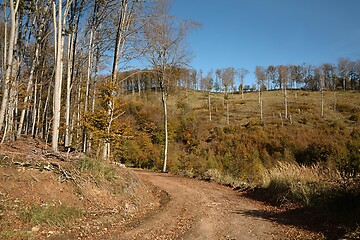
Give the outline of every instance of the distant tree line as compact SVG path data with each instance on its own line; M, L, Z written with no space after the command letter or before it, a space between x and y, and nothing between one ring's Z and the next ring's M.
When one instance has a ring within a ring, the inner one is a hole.
M259 89L268 90L281 90L285 85L289 89L300 89L318 91L322 89L339 91L352 90L360 90L360 60L353 61L343 58L339 58L337 64L326 63L319 66L309 64L295 65L283 65L257 66L262 69L255 69L255 75L257 78L257 82L252 84L245 82L245 78L249 72L247 69L243 68L236 69L231 67L220 69L212 70L204 75L202 69L198 70L189 68L175 69L177 78L171 83L173 87L179 87L185 91L192 90L198 90L216 92L244 92L255 91ZM155 91L158 86L154 76L148 73L146 69L142 72L138 69L122 73L120 74L130 75L136 71L140 73L134 75L123 84L123 89L132 93L151 90ZM224 76L228 73L231 73L226 77ZM257 77L261 75L260 79Z

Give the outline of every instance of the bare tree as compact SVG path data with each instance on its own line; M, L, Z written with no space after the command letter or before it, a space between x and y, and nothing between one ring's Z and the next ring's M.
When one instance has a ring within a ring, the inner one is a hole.
M270 90L270 82L271 80L272 84L277 84L278 74L278 70L275 66L271 65L270 66L269 65L267 69L267 73L269 84L268 82L268 87Z
M168 146L168 123L167 100L169 88L173 85L173 71L187 65L190 60L190 56L189 52L185 46L184 41L187 35L194 25L189 22L177 19L169 14L169 2L162 0L161 1L157 1L150 15L144 30L144 36L148 50L146 52L146 56L153 68L158 74L158 82L161 93L161 97L162 101L164 118L164 149L163 158L164 156L163 171L165 172L167 168Z
M236 70L236 74L238 77L240 81L239 90L241 93L241 99L244 99L244 80L246 76L249 72L247 69L243 68L240 68Z
M263 90L265 87L265 82L267 77L266 76L266 70L264 67L260 66L256 66L255 70L255 74L258 81L259 96L260 114L260 118L262 124L263 122Z
M289 70L287 66L281 65L279 67L278 65L279 78L279 82L281 83L284 99L284 100L285 118L288 119L288 108L287 91L287 86L289 75Z
M343 91L346 91L346 83L348 79L349 71L349 60L348 60L344 58L339 58L338 61L338 68L339 74L342 79L342 85Z
M229 93L231 89L233 89L235 73L235 69L232 67L227 67L229 68L222 69L220 72L221 79L224 93L224 100L226 107L226 120L227 124L230 124L229 105Z
M211 106L211 92L213 88L214 83L213 76L212 78L213 72L211 71L209 71L206 76L206 77L201 79L201 83L202 89L203 90L207 92L207 97L209 116L209 121L212 121Z

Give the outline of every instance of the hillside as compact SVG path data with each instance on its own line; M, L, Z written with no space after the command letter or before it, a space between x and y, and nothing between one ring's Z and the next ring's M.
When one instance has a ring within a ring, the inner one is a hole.
M285 118L284 99L282 91L264 91L263 96L263 121L260 120L260 110L257 92L245 93L243 100L240 94L231 94L229 98L229 124L227 124L226 104L223 93L212 93L212 121L210 121L207 103L207 93L196 91L169 95L169 133L170 137L168 167L171 172L207 180L212 180L237 189L260 191L264 201L288 209L299 209L311 212L324 220L324 229L333 224L342 229L355 230L360 218L359 186L360 158L360 100L358 92L337 92L335 110L334 108L334 92L324 92L324 105L323 116L321 116L321 93L317 91L290 90L287 94L288 98L288 119ZM123 142L127 148L121 150L118 160L127 165L162 170L161 153L163 144L162 139L162 115L161 102L157 95L151 94L140 98L130 95L125 98L125 107L132 122L132 128L136 130L145 130L144 135L149 141L145 143L136 139L130 139ZM131 156L141 156L135 160ZM142 151L144 145L147 151ZM329 223L335 219L336 223Z
M175 95L171 93L169 97L170 159L169 164L175 172L181 169L198 171L200 166L205 171L213 166L220 170L231 171L231 165L224 169L219 169L232 156L236 161L242 158L247 158L252 161L257 159L261 166L267 168L271 167L279 161L295 162L309 164L319 162L323 162L349 174L352 170L347 168L347 156L356 159L358 155L353 149L359 146L360 116L360 100L358 92L336 92L336 108L334 109L334 92L325 92L323 116L321 116L321 92L295 90L287 92L288 104L288 119L285 118L284 99L281 91L264 91L263 96L263 121L260 120L260 110L257 92L245 93L244 98L239 94L231 94L229 98L229 124L227 124L227 112L223 93L212 93L211 102L211 118L210 122L207 101L207 93L198 91L190 92L187 97L185 93L180 91ZM124 110L128 113L127 118L131 121L132 129L144 132L143 137L149 137L150 144L146 144L147 150L153 150L152 154L143 157L144 162L133 162L122 154L119 159L121 162L143 166L160 168L161 163L156 160L160 155L162 141L162 115L161 102L156 95L151 94L140 98L130 95L126 97ZM122 142L129 147L144 145L135 139ZM184 162L189 155L205 165L195 166L194 159ZM138 148L134 148L128 151L124 150L123 153L128 153ZM353 164L357 170L358 163L354 160ZM221 163L221 157L225 158Z
M75 239L79 237L83 239L92 239L99 235L103 234L115 224L121 224L130 223L146 213L153 212L159 208L161 199L159 190L152 186L145 184L131 171L119 165L104 163L88 158L78 153L63 153L55 154L51 152L46 144L30 138L25 138L9 144L0 145L0 239Z

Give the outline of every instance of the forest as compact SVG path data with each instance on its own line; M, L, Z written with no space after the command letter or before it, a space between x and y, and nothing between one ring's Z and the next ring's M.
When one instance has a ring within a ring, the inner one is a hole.
M27 137L39 139L50 145L53 152L82 152L95 159L108 162L116 161L127 166L181 174L219 182L236 188L253 189L261 186L271 189L275 199L280 200L279 195L307 206L312 206L325 199L347 204L351 219L359 219L360 124L360 60L338 59L337 63L326 63L316 66L310 64L294 65L286 63L282 65L258 66L254 69L246 69L240 66L231 66L206 72L191 68L192 53L185 41L187 36L200 27L199 23L179 19L170 15L167 1L113 0L71 0L61 1L37 0L2 1L0 22L0 86L0 139L2 144L21 140ZM248 71L254 71L257 82L247 82ZM339 212L345 211L343 205L338 203Z

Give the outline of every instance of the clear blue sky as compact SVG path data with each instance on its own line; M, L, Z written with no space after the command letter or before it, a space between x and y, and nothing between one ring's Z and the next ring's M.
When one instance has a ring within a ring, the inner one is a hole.
M245 84L253 84L255 77L253 73L257 65L264 66L285 64L300 64L304 63L318 65L325 63L332 63L336 64L339 57L343 57L353 60L360 59L360 0L173 0L171 14L183 19L189 19L201 23L202 27L191 34L188 39L189 44L195 56L191 65L197 70L202 69L206 75L207 70L228 67L243 67L249 70L250 74L245 78Z

